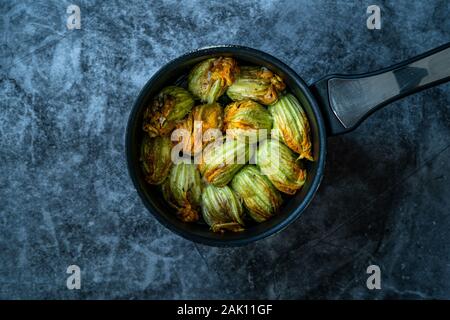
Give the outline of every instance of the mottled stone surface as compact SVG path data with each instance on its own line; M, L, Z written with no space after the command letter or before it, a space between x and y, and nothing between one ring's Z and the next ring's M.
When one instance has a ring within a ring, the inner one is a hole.
M66 30L68 1L12 1L0 0L0 298L14 299L19 298L138 298L309 298L450 298L450 85L442 85L399 101L378 112L351 133L330 139L327 169L321 188L308 210L283 233L242 248L210 248L184 240L164 228L146 211L136 193L127 173L124 152L124 132L131 105L143 85L163 64L189 50L208 45L228 43L247 45L273 54L290 65L310 83L329 73L360 73L384 67L428 50L450 40L449 1L234 1L114 1L75 1L81 8L81 30ZM366 27L366 7L374 2L382 7L382 31L369 31ZM382 272L382 291L369 291L366 287L366 267L371 264L380 265ZM69 291L66 287L66 267L75 263L82 268L82 290Z

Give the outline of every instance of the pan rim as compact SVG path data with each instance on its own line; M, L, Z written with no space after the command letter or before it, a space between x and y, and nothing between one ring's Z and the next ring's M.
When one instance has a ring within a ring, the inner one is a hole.
M188 240L207 245L219 247L233 247L246 245L279 233L296 220L312 201L319 187L323 177L326 159L327 135L324 120L317 101L304 81L298 74L285 63L269 54L260 50L244 46L236 45L214 45L190 51L170 61L160 68L146 83L135 100L129 114L125 135L125 152L127 160L127 166L129 175L137 192L145 207L161 224L176 234ZM135 128L136 118L143 100L146 96L151 86L160 76L178 65L183 61L213 54L238 54L242 55L243 53L257 57L282 69L295 83L308 100L317 123L319 140L319 153L317 159L317 167L316 174L302 202L283 220L279 223L255 235L250 236L237 239L217 239L209 238L180 229L173 224L157 211L149 201L141 189L136 172L137 169L132 156L131 145L133 144L132 137L132 133Z

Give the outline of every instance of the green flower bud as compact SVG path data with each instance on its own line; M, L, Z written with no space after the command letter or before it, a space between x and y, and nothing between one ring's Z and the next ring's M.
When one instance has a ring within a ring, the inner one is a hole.
M228 105L225 109L224 129L228 131L232 136L235 136L234 131L237 135L241 131L255 130L264 129L268 131L272 130L272 118L267 109L258 103L248 99L246 100L234 102Z
M223 126L223 109L217 102L212 104L206 104L194 107L192 111L187 118L181 121L177 125L177 129L181 129L186 130L188 136L180 137L179 141L183 140L183 152L184 152L190 155L194 155L202 151L202 147L207 144L207 141L203 141L204 133L211 129L217 129L220 134ZM201 125L201 129L195 126Z
M242 205L233 191L227 186L219 188L209 184L204 190L202 196L202 213L204 219L214 232L223 232L224 230L228 230L236 232L244 230L242 226L244 224L242 219L243 213Z
M209 183L217 187L222 187L228 184L232 180L234 176L249 160L253 155L253 148L250 147L248 143L239 139L221 139L207 145L203 151L203 157L202 161L199 165L200 172L205 180Z
M238 76L232 85L227 89L227 94L231 99L235 101L249 99L256 101L265 105L269 105L277 101L280 92L284 90L286 86L281 77L264 67L258 67L242 66Z
M205 132L210 129L217 129L222 130L223 124L223 109L221 105L217 103L212 103L210 104L206 104L195 107L192 112L193 116L193 120L198 122L202 122L202 131Z
M165 88L154 98L149 106L145 111L143 117L143 130L148 132L151 137L168 134L176 127L176 121L183 119L191 110L194 105L194 100L191 94L186 90L180 87L174 86L170 86Z
M194 124L192 114L191 112L186 118L182 120L177 123L176 128L178 130L185 130L182 132L176 132L180 134L175 137L170 137L177 141L182 143L183 151L183 153L185 153L189 155L193 155L194 147Z
M269 110L273 118L273 132L275 137L279 138L291 149L300 155L301 160L303 158L313 161L312 149L310 137L310 126L305 112L295 96L288 94L279 98L277 103L269 106Z
M171 152L172 144L170 138L166 137L159 137L151 138L145 135L142 142L141 147L140 160L145 179L150 184L161 184L165 180L169 173L172 165L171 156Z
M201 199L202 187L200 175L195 165L191 164L180 163L173 166L170 172L170 176L162 186L163 195L166 201L175 208L176 208L179 219L185 222L190 222L197 221L199 218L198 210L201 203Z
M282 203L281 195L268 179L267 177L262 174L256 166L251 165L247 165L235 175L231 183L232 188L243 201L245 206L248 210L251 217L258 222L262 222L275 215Z
M220 97L233 82L238 69L236 61L232 58L226 57L220 57L218 58L211 58L203 61L196 65L191 71L188 77L188 88L194 95L202 101L208 103L213 103Z
M296 156L294 152L290 150L287 146L277 140L270 139L260 143L257 153L257 163L261 171L272 183L280 191L291 195L295 194L297 190L301 188L305 182L306 178L306 171Z

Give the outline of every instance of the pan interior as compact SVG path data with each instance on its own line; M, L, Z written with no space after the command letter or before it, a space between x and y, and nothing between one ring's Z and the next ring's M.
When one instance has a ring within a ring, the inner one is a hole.
M320 182L323 171L325 156L325 132L320 112L305 83L289 68L278 60L262 52L252 49L240 47L216 47L214 48L204 49L190 53L172 61L155 74L144 87L132 110L129 120L126 139L128 163L130 174L139 194L148 210L162 223L173 231L191 240L212 245L242 245L265 237L282 229L298 217L312 198ZM176 218L174 209L165 202L158 186L151 186L145 182L139 163L139 149L144 133L142 129L142 121L143 113L149 102L163 87L176 83L183 79L193 66L204 59L217 56L232 56L238 60L241 65L251 64L264 66L280 75L285 81L289 91L295 95L302 104L308 117L310 123L313 148L314 162L305 161L307 172L307 180L303 187L296 195L286 198L278 215L263 223L251 225L244 232L236 233L226 232L222 234L211 232L206 224L191 224L182 222Z

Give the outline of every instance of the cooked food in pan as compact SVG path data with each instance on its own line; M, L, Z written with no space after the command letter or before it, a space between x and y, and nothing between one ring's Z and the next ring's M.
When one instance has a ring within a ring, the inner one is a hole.
M187 76L187 83L183 85L170 83L151 100L144 114L142 127L146 134L141 143L141 164L142 172L148 184L159 185L165 200L175 211L178 218L187 223L202 223L214 232L239 232L252 225L266 221L282 210L283 201L301 190L307 178L306 161L313 161L309 123L301 103L287 88L281 76L264 67L240 65L233 57L218 57L204 60L194 66Z

